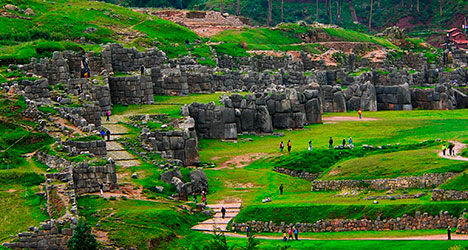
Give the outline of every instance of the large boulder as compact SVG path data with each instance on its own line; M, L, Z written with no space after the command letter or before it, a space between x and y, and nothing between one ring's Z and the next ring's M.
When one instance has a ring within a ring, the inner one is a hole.
M262 132L269 133L273 132L273 126L272 122L271 117L266 106L265 105L261 105L256 107L256 114L254 122L255 130L261 131Z
M199 193L205 190L205 192L208 192L209 188L208 180L206 175L203 170L204 169L198 169L191 172L190 171L189 177L191 181L191 184L192 192Z
M167 183L171 183L174 177L178 178L182 180L183 178L182 174L181 173L179 168L178 167L174 167L173 170L168 171L161 174L161 180Z

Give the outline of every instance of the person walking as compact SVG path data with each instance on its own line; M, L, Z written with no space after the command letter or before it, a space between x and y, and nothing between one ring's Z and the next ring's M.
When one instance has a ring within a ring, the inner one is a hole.
M447 147L444 143L442 147L442 152L445 157Z
M246 229L247 237L249 237L250 233L250 228L248 225Z
M288 144L287 145L288 149L288 153L290 153L292 146L291 142L292 141L288 140Z
M447 228L447 232L448 240L451 240L451 228L449 225Z
M140 70L140 72L142 76L145 75L145 69L144 65L141 65Z
M282 152L284 148L284 144L283 141L281 141L280 146L280 152Z
M296 228L294 228L294 235L296 240L298 241L298 229Z
M109 109L107 112L106 110L106 114L107 118L106 121L110 121L110 119L111 113Z
M283 241L287 241L287 236L286 232L283 232Z
M348 142L350 148L351 148L355 147L353 145L353 141L352 137L349 137Z
M104 139L105 139L106 132L103 128L100 132L101 137Z
M221 209L222 217L224 220L225 216L226 210L223 206Z
M292 228L290 228L288 233L289 237L288 238L289 240L293 239L293 232Z
M345 148L346 144L346 140L347 139L343 138L342 143L343 148Z
M191 193L193 194L193 199L195 203L198 203L196 193L195 192Z
M330 137L329 142L329 149L332 149L333 147L333 141L332 137Z
M283 194L283 190L284 188L282 183L279 188L280 192L280 196L281 195Z
M106 133L108 142L109 140L110 142L110 138L111 134L110 130L107 130Z
M308 151L311 151L312 149L312 143L310 140L309 143Z
M100 182L99 185L101 195L103 198L103 190L104 186L102 182Z
M449 156L452 156L453 155L453 151L454 145L451 143L450 142L448 147L449 151Z
M362 110L360 107L358 111L359 119L362 119Z

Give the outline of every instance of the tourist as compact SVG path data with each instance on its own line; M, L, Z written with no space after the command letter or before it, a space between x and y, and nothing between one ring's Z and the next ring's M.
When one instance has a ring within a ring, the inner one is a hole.
M346 140L347 139L343 138L342 143L343 148L345 148L346 144Z
M312 143L310 140L309 143L308 151L311 151L312 149Z
M226 210L223 206L221 209L222 217L224 220L225 216Z
M283 184L281 184L279 188L280 191L280 195L284 194L283 193L283 187L284 189Z
M102 138L105 139L106 132L103 128L100 132Z
M206 196L202 196L202 204L203 202L206 206L207 205L206 198Z
M283 141L281 141L280 146L280 152L282 152L284 148L284 144Z
M106 114L107 118L106 121L110 121L110 119L111 113L109 109L107 112L106 110Z
M296 240L298 241L298 229L294 227L294 235Z
M287 236L286 232L283 232L283 241L287 241Z
M144 65L141 65L140 70L140 72L142 76L145 75L145 69Z
M349 145L350 148L354 148L353 144L353 140L352 137L349 137L348 141Z
M186 47L189 47L189 43L190 44L188 39L186 39L185 42Z
M106 134L107 136L107 140L110 141L110 138L111 134L110 130L107 130Z
M193 199L195 203L198 203L196 193L194 192L192 192L193 196Z
M289 240L293 239L293 232L292 228L290 228L288 233L289 237L288 238Z
M329 149L332 149L333 147L333 141L332 137L330 137L329 142Z
M103 196L103 186L104 188L103 183L100 182L99 185L101 196Z
M358 111L359 119L362 119L362 111L360 107Z
M250 233L250 228L248 225L246 229L247 237L249 237Z
M292 148L291 142L292 141L288 140L288 145L287 143L288 150L288 154L291 150L291 146Z
M442 152L445 157L447 147L444 143L442 147Z
M448 235L448 240L451 240L451 228L449 225L447 228L447 235L448 233L447 237Z
M454 145L451 143L450 142L448 147L449 151L449 156L452 156L453 154Z

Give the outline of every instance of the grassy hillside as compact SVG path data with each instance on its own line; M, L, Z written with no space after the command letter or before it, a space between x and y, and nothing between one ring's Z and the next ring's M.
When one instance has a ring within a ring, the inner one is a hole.
M186 28L164 20L144 14L135 12L130 9L110 4L92 1L65 0L51 1L33 0L29 1L19 0L1 0L0 5L11 4L18 6L18 10L9 10L2 8L3 14L0 18L0 64L19 63L24 63L29 61L31 57L41 57L50 56L54 50L95 51L100 51L102 44L110 42L120 42L129 47L135 46L140 49L151 47L156 44L171 57L187 54L187 49L184 45L186 39L193 41L199 38L195 33ZM34 14L27 15L23 13L29 8ZM86 44L79 43L81 36L87 40ZM200 48L194 48L196 52L207 51Z

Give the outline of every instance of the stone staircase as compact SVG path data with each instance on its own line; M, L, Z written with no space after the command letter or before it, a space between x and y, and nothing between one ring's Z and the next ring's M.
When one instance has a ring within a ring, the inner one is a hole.
M211 208L215 213L214 217L204 221L191 228L194 230L200 231L211 232L217 230L224 232L226 232L228 223L240 212L241 203L230 203L228 204L217 204L207 205L207 207ZM223 220L222 216L221 209L223 207L226 209L225 217Z
M102 126L111 132L110 141L106 141L107 152L107 156L113 159L118 166L127 167L138 166L142 164L135 155L130 154L117 140L128 135L128 131L126 127L122 125L118 124L119 117L111 117L110 121L105 121L106 118L103 118Z

